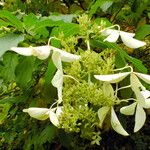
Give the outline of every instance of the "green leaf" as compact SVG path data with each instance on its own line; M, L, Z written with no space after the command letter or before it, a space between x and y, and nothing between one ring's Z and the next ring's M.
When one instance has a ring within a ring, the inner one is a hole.
M57 15L50 15L48 18L54 21L64 20L62 21L66 22L71 23L74 17L76 17L76 15L72 14L62 15L64 14L61 14Z
M104 1L106 2L102 4L100 8L101 8L103 12L106 12L108 9L113 3L113 1Z
M146 24L141 26L137 29L136 34L136 36L135 37L140 40L144 39L147 35L150 35L150 25Z
M10 53L6 53L3 57L3 66L1 67L1 71L0 75L4 80L8 82L15 81L15 70L18 63L18 56L15 54Z
M12 15L9 11L3 10L1 10L0 13L0 18L4 20L6 20L6 22L11 23L11 25L19 30L19 31L23 31L23 27L22 23L16 16Z
M47 70L45 74L45 84L48 85L50 84L53 77L55 73L56 69L56 68L53 62L51 61L53 60L50 60L48 66Z
M47 142L47 140L50 144L51 143L53 139L56 135L56 129L53 125L49 125L45 127L43 131L42 131L38 137L39 144L41 145Z
M37 22L39 23L36 23L34 30L35 34L40 28L46 27L49 27L60 26L65 23L61 20L57 21L52 21L54 20L46 19L48 20L44 20Z
M8 103L4 103L6 104L0 104L0 124L2 124L7 117L9 109L10 109L11 105Z
M125 58L131 62L134 66L138 72L141 72L146 74L148 71L147 69L143 64L141 60L135 58L128 55L126 55Z
M7 26L11 24L1 19L0 20L0 27L7 27Z
M24 40L24 37L25 36L16 34L10 33L6 34L4 36L0 37L0 58L8 49L9 51L11 47L15 47L19 44L18 43Z
M35 58L33 57L23 57L23 59L21 59L17 67L16 68L16 81L19 85L19 86L23 87L27 87L28 83L30 82L32 78L32 74L35 68L34 69Z
M102 10L107 10L107 8L109 8L112 5L113 1L112 0L107 0L107 1L106 0L98 0L90 7L90 11L89 11L90 16L91 16L96 13L97 10L99 7L102 7ZM106 4L107 4L107 7L106 7ZM108 6L109 3L109 6ZM107 2L107 3L106 2ZM111 4L110 4L111 3Z
M38 21L37 17L33 14L29 14L29 15L23 17L23 21L24 27L27 32L32 35L34 34L33 29L35 28L36 24Z
M80 29L79 31L79 27L78 24L70 23L66 24L65 24L59 27L59 32L63 32L65 37L73 36L74 35L78 33L79 33Z

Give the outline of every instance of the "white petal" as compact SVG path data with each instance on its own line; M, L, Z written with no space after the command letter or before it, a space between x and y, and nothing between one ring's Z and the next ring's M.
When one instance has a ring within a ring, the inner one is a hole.
M140 104L138 104L136 109L135 120L134 132L136 132L142 128L145 122L146 118L146 114L144 110Z
M39 120L44 120L48 118L50 116L48 115L49 109L45 108L41 108L31 107L32 108L24 109L23 108L23 112L27 112L30 116Z
M62 65L60 53L57 52L53 52L52 57L52 58L54 65L58 68L56 69L62 70Z
M50 109L49 115L50 121L56 126L60 125L59 124L58 118L56 114L51 110Z
M150 108L150 98L145 100L145 104L144 108Z
M134 72L134 74L135 74L144 81L149 84L150 84L150 75L140 73Z
M120 31L121 34L125 34L131 37L134 37L135 35L135 33L131 33L122 31Z
M62 106L58 106L56 110L56 113L57 117L61 115L62 111Z
M114 30L112 29L105 29L101 31L101 35L103 36L107 36L111 34Z
M100 123L99 121L99 124L101 128L103 123L103 122L107 114L110 109L110 107L106 106L103 107L98 110L98 115Z
M41 46L35 47L31 47L32 49L32 53L34 56L38 56L36 57L42 60L48 58L50 54L50 48L47 44L47 46Z
M58 96L59 103L60 102L62 102L62 93L63 79L63 74L62 70L57 70L57 71L53 78L51 82L53 86L57 88Z
M150 108L150 99L145 99L145 105L142 107L146 108Z
M125 106L120 109L120 112L125 115L133 115L135 111L135 108L137 104L136 102L130 105L126 106Z
M102 89L104 93L104 95L106 95L108 97L113 97L114 95L114 90L111 84L107 82L104 82L102 88Z
M62 50L54 47L52 46L50 46L50 50L51 48L54 52L58 52L60 55L62 61L67 62L72 62L72 61L80 59L80 56L78 55L72 54Z
M29 46L28 48L22 47L11 47L11 50L21 55L27 56L31 56L32 54L32 50Z
M119 31L117 30L113 30L111 34L105 39L103 40L105 41L112 42L113 43L117 41L119 37Z
M130 78L130 83L131 81L130 85L131 83L131 88L136 96L137 100L137 102L143 106L145 105L145 99L143 95L141 93L141 88L143 90L147 90L145 88L141 83L137 77L134 73L131 73Z
M127 72L123 73L114 74L104 75L94 75L95 78L101 81L106 81L110 83L115 83L119 82L125 78L126 76L130 74L130 72Z
M137 89L142 90L146 90L146 89L141 83L137 76L136 77L135 73L131 73L130 78L130 83L132 87L131 87L134 92L134 88Z
M122 135L127 136L129 135L124 129L119 121L117 116L112 106L111 111L111 124L113 129L118 133Z
M130 36L125 32L120 32L120 35L122 40L124 44L130 48L138 48L143 46L147 44L146 43L142 41L140 41L136 39L135 39Z
M146 90L142 90L144 91L141 91L141 93L145 99L149 98L150 96L150 91Z

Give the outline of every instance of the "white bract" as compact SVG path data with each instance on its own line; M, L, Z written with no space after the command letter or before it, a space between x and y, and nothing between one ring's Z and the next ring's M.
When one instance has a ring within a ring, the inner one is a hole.
M144 110L144 108L150 108L150 91L146 90L147 89L143 86L138 78L139 78L148 83L149 85L150 83L150 75L143 74L141 73L133 72L133 70L130 66L131 70L130 72L119 73L115 74L103 75L94 75L95 78L101 81L108 83L117 83L121 81L126 77L129 75L130 75L130 86L133 91L134 92L136 97L135 102L127 106L122 107L120 110L121 113L125 115L134 115L135 112L135 121L134 132L136 132L140 129L141 129L145 122L146 118L146 114ZM121 124L119 122L115 125L114 121L115 122L119 121L114 111L113 106L111 109L111 124L114 130L119 133L123 135L127 135L126 130L125 132L122 126L121 128ZM107 107L102 107L100 110L99 108L98 115L100 119L100 125L101 126L106 115L110 109ZM122 70L128 67L126 67L117 70ZM123 87L119 88L121 89L125 88ZM106 90L109 91L111 90ZM128 85L127 87L129 87ZM117 97L117 94L116 95Z
M11 47L11 50L21 55L28 56L32 56L32 55L37 57L38 58L42 60L48 58L48 57L50 54L50 48L47 44L46 46L41 46L35 47L29 46L31 47Z
M121 124L114 110L113 106L105 106L101 107L98 111L99 122L99 126L102 127L102 125L108 113L110 112L111 125L114 130L118 133L122 135L127 136L129 135L124 129ZM108 96L113 98L113 96L115 100L114 91L110 83L104 83L103 88L104 93L108 92L107 93Z
M72 62L72 61L80 59L80 56L68 53L64 51L57 49L55 49L57 50L53 52L52 59L54 63L57 68L57 71L52 80L52 85L57 88L58 92L58 102L61 103L62 101L62 94L63 78L63 74L62 61L67 62Z
M23 112L27 112L30 116L39 120L45 120L49 118L50 118L50 121L56 126L60 125L59 124L58 118L59 116L62 112L62 107L60 106L57 107L52 109L45 108L41 108L33 107L27 109L23 109Z
M115 83L119 82L124 79L124 78L130 74L130 72L127 72L123 73L114 74L102 75L94 75L95 78L101 81L103 81L111 83Z
M53 51L52 58L53 62L55 65L57 69L57 71L52 80L52 85L57 88L58 92L58 102L61 103L62 101L62 90L63 80L63 76L62 61L65 62L72 62L72 61L80 59L80 56L73 54L67 52L55 47L48 45L44 46L32 47L31 46L27 48L23 47L12 47L11 50L21 55L27 56L31 56L31 55L35 56L40 59L42 60L48 58L50 54L51 51Z
M112 42L116 42L118 40L119 36L120 36L124 44L130 48L138 48L143 46L147 44L145 42L132 38L136 35L134 33L130 33L126 32L113 29L108 29L110 28L102 30L102 32L101 32L103 36L109 36L105 39L103 40L105 41Z
M143 86L139 80L136 75L138 73L132 73L130 77L131 87L134 92L136 97L135 102L129 105L130 106L125 106L120 109L120 111L122 114L129 115L133 115L135 112L135 121L134 132L136 132L140 130L143 126L145 122L146 118L146 114L144 110L144 108L150 108L150 98L149 100L150 95L150 91L146 90L144 86ZM140 74L141 75L139 72L138 75ZM150 79L150 76L149 77Z

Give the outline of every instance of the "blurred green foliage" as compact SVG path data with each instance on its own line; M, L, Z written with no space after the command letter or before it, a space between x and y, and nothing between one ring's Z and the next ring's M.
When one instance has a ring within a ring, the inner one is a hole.
M63 46L67 49L68 42L72 46L77 42L69 37L75 35L79 32L79 27L74 19L75 16L82 13L88 13L95 22L105 18L109 24L114 23L121 24L121 27L126 31L136 31L136 37L142 40L146 40L147 44L146 48L133 51L126 49L126 52L115 44L105 44L101 43L96 40L91 40L91 44L95 49L99 48L103 49L104 48L116 49L118 52L116 59L118 63L118 67L122 66L127 61L133 64L136 69L142 72L147 72L146 68L143 67L142 62L144 63L150 73L150 25L150 0L128 0L130 1L122 0L40 0L5 0L4 6L1 6L0 17L0 87L0 149L23 149L27 150L38 149L65 149L64 146L68 149L99 149L99 147L89 145L89 141L73 134L69 134L59 130L49 123L49 121L40 122L26 115L22 111L22 109L30 106L41 107L46 107L51 105L56 97L56 89L51 86L51 81L56 69L52 62L45 60L44 62L33 57L23 57L11 52L6 52L10 47L19 45L20 46L38 45L47 44L47 39L51 36L59 36L68 40L61 41ZM105 141L101 143L101 147L105 149L136 149L143 150L148 148L150 139L149 126L148 128L149 120L146 124L146 129L128 138L124 138L109 131L108 135L101 133ZM51 43L55 46L60 47L60 41L56 40L52 40ZM133 119L127 121L128 124L133 123ZM64 35L59 34L63 31ZM134 55L136 58L130 57ZM130 56L126 53L132 54Z

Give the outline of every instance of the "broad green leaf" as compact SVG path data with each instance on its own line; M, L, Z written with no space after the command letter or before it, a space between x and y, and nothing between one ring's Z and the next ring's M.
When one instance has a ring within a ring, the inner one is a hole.
M51 59L48 64L48 66L47 70L45 74L45 84L48 85L50 84L56 70L56 68L53 62L52 61Z
M116 63L117 67L122 68L120 67L124 67L119 65L122 64L124 63L125 64L124 66L127 64L125 63L126 61L127 60L132 63L137 70L143 73L147 73L147 68L141 63L143 62L139 60L130 56L122 49L116 44L112 43L108 43L107 41L107 43L109 46L110 49L111 47L115 49L116 51L117 49L117 53L119 57L119 59L118 57ZM120 63L117 62L118 60L119 62ZM123 62L123 63L121 62L122 60Z
M35 28L36 24L38 21L37 17L33 14L29 14L29 15L23 17L23 21L24 27L29 34L34 35L33 29Z
M34 69L35 58L33 57L23 57L21 61L20 59L20 61L16 68L16 82L20 85L18 86L25 87L29 84L28 83L32 80L32 74L35 68Z
M3 103L5 104L0 104L0 124L2 124L7 117L9 109L10 109L11 105L8 103Z
M50 143L51 143L53 139L56 135L56 130L55 126L51 125L49 125L45 127L44 128L40 134L38 138L39 143L42 144L46 143L48 141Z
M136 34L136 36L135 37L140 40L142 40L148 35L150 35L150 25L146 24L141 26L137 29Z
M24 37L25 36L16 34L10 33L6 34L5 35L0 37L0 58L8 49L9 51L11 47L17 47L18 43L24 40Z
M15 71L16 67L18 64L18 56L15 54L10 53L6 53L3 57L3 66L1 68L0 76L7 82L15 81Z
M11 24L1 19L0 20L0 27L7 27L7 26Z
M111 6L110 2L111 3L113 3L113 1L111 0L106 0L108 1L104 0L99 0L95 1L95 2L90 8L89 13L91 16L96 13L97 9L100 7L101 8L102 6L102 10L107 10L107 8ZM109 6L108 5L106 9L106 6L105 6L107 1L107 4L109 2ZM105 5L104 6L104 4L105 4Z
M135 58L130 56L126 53L125 58L130 62L133 64L137 71L144 73L147 73L148 70L147 69L143 64L141 60Z
M68 24L64 24L58 28L58 29L60 33L63 32L65 37L73 36L74 35L78 34L80 30L78 25L73 23L66 23Z
M21 21L15 16L11 14L11 12L5 10L1 10L0 13L0 18L4 20L6 20L6 22L11 23L12 26L16 27L19 31L23 31L23 26Z
M36 24L34 30L35 34L40 28L46 27L48 27L61 26L62 24L66 24L61 20L57 21L53 21L53 20L48 19L46 20L40 21L37 23Z

